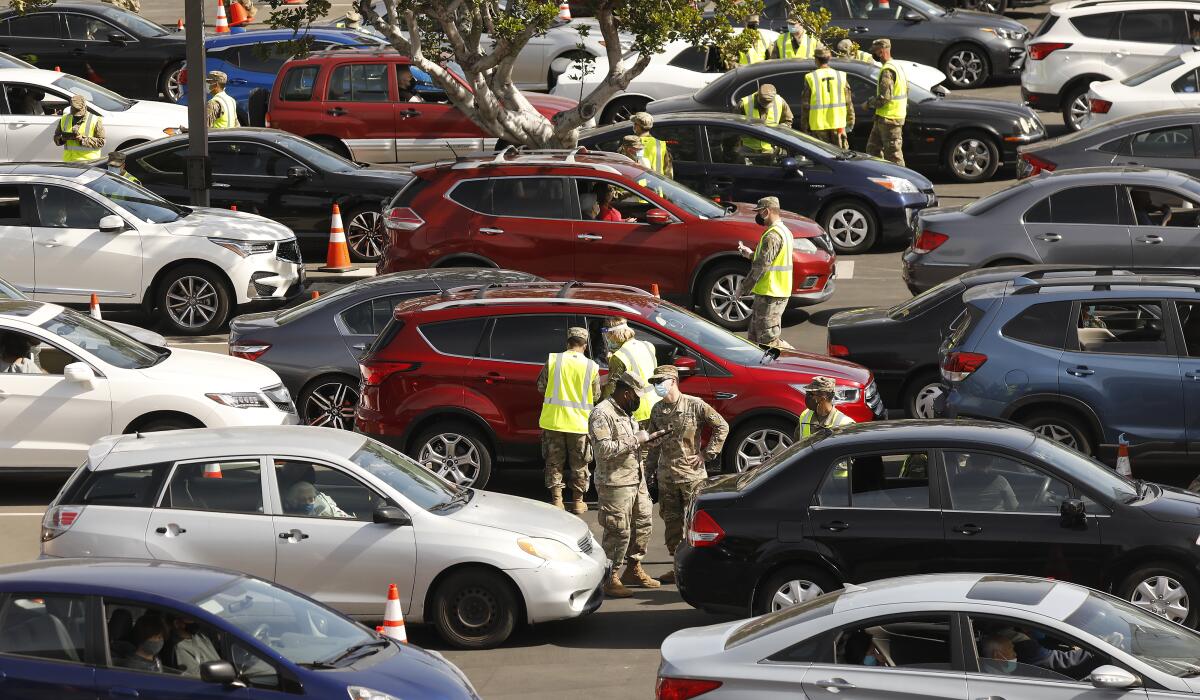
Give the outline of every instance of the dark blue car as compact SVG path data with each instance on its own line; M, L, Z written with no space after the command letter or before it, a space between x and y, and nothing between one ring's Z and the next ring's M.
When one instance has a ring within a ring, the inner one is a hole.
M95 559L64 559L0 567L0 694L3 698L70 700L141 697L162 700L217 698L248 700L291 697L384 700L404 698L478 699L462 672L434 652L395 643L304 596L244 574L176 563Z

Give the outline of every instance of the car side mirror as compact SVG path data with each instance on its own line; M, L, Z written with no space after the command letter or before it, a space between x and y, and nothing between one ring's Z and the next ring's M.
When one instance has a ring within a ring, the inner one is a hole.
M1063 524L1070 525L1075 525L1083 522L1086 514L1084 502L1079 499L1069 498L1063 500L1060 505L1060 514Z
M95 373L91 366L83 362L75 362L66 365L64 368L64 375L66 380L70 382L83 384L92 382L95 377Z
M1093 670L1086 678L1094 687L1108 689L1125 689L1140 686L1141 682L1140 678L1134 674L1122 668L1111 665L1103 665Z
M306 179L312 176L312 171L305 167L301 166L293 166L288 168L287 175L290 179L297 180L301 180Z
M901 15L901 20L908 22L917 22L924 21L925 17L916 11L910 10L905 10Z
M396 506L385 505L375 509L373 513L373 523L378 524L386 524L400 526L407 526L412 524L411 517L402 509Z
M121 33L110 33L108 36L108 41L113 44L123 46L129 42L129 37Z
M669 213L661 209L651 209L646 212L645 217L646 223L652 226L665 226L671 222L671 217Z
M681 356L674 359L673 364L679 371L681 376L695 374L698 369L698 364L696 359L688 356Z
M106 233L115 234L123 232L126 229L124 220L119 215L111 214L102 217L98 224L98 228L101 232Z
M237 671L231 662L224 660L215 660L201 663L199 667L200 678L202 682L224 685L231 685L238 682Z

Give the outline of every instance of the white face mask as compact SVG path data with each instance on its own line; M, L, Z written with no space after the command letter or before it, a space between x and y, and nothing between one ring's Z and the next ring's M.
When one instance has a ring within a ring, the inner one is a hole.
M794 34L799 34L801 31L801 26L797 24L790 24L788 28L790 33Z

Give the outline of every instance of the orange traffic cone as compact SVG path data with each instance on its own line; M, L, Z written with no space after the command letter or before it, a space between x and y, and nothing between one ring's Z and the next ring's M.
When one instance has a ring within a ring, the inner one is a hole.
M54 71L57 72L62 72L60 66L56 65L54 68Z
M332 211L330 236L327 252L327 264L318 270L325 272L346 272L354 269L350 262L347 243L342 223L339 206L334 202Z
M215 33L230 33L224 2L223 0L218 0L218 4L215 25Z
M102 320L101 312L97 294L92 293L90 298L89 311L91 317L96 320Z
M231 204L229 208L232 211L238 211L237 206L236 204Z
M204 466L203 478L219 479L223 478L220 465L219 463L209 463Z
M389 587L382 633L392 639L402 643L408 643L398 590L396 584L390 584Z
M311 293L311 299L315 300L319 298L321 293L317 290L313 290Z
M657 283L651 283L651 291L652 295L656 297L660 297L659 287Z
M569 3L565 0L559 4L559 11L558 18L560 21L569 22L572 20Z
M185 30L185 26L184 21L182 17L180 17L177 22L177 31L182 32Z
M1123 476L1128 477L1132 477L1131 465L1128 448L1129 444L1124 433L1121 433L1118 437L1118 449L1117 456L1116 471Z

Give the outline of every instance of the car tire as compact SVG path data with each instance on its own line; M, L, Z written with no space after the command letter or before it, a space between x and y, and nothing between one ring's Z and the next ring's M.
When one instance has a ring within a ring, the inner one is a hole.
M158 90L165 100L172 103L177 103L182 95L183 87L180 83L180 75L184 67L184 62L178 61L168 65L160 76Z
M1085 83L1074 87L1063 95L1061 111L1065 125L1070 132L1078 131L1081 127L1080 123L1083 117L1090 112L1090 101L1087 96L1091 81L1085 81Z
M781 417L767 417L756 419L752 419L737 428L726 442L723 458L723 463L726 473L740 473L757 466L778 449L790 445L795 431L796 424Z
M1182 567L1166 562L1155 562L1140 567L1128 575L1117 588L1117 595L1150 612L1160 615L1194 629L1200 621L1200 582L1194 574ZM1198 605L1190 605L1194 599Z
M965 131L950 135L945 142L943 165L958 182L977 183L986 181L996 173L1000 163L1000 155L998 147L992 138L981 132L975 131Z
M636 97L624 97L611 101L603 111L599 124L604 125L628 121L634 113L644 110L650 101L646 98Z
M467 423L459 421L445 421L424 430L412 444L412 456L426 468L445 479L460 486L475 488L484 488L490 478L493 459L490 447L477 428Z
M352 261L362 263L373 263L378 261L382 255L387 238L384 232L382 216L379 207L361 206L353 209L345 219L345 232L349 253Z
M863 203L849 199L841 199L831 203L822 210L821 225L829 236L838 254L855 254L867 252L875 245L879 232L879 221L873 210Z
M903 400L903 406L909 418L920 419L928 419L937 417L934 408L938 400L945 395L946 388L938 370L926 370L910 379L905 389Z
M748 329L752 302L752 296L736 297L737 286L749 271L749 264L730 260L717 265L706 273L701 280L698 297L699 305L705 317L726 329L737 331Z
M1021 418L1020 423L1036 433L1046 438L1066 445L1075 449L1082 454L1089 455L1093 454L1093 446L1089 431L1085 427L1081 426L1079 420L1068 412L1052 409L1040 409L1032 412Z
M755 592L752 615L759 615L789 607L797 603L809 600L817 596L834 591L843 587L831 575L815 567L795 565L784 567L765 579Z
M947 76L946 81L952 89L968 89L980 87L987 81L991 73L990 62L984 50L976 44L962 43L953 46L944 53L939 63L939 69Z
M353 431L355 423L355 413L360 397L358 380L346 375L325 375L309 382L301 391L296 404L297 411L302 422L308 426L327 427Z
M233 306L227 278L219 271L209 266L196 264L184 264L170 271L160 280L155 292L155 306L163 323L170 332L177 335L202 335L216 332L228 321Z
M515 629L520 605L511 583L500 573L488 569L468 568L453 572L438 584L433 596L432 620L440 636L451 645L464 649L484 649L496 647L506 641Z

